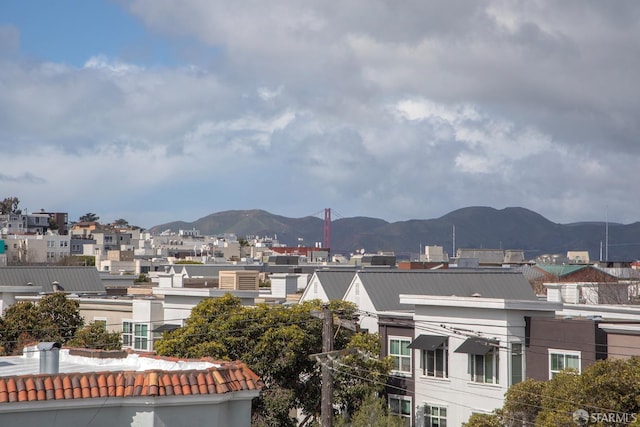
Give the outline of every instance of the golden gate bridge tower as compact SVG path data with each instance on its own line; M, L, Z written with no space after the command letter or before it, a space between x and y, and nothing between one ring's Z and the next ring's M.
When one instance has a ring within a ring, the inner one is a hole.
M330 251L331 245L331 208L324 208L324 218L323 241L323 247Z

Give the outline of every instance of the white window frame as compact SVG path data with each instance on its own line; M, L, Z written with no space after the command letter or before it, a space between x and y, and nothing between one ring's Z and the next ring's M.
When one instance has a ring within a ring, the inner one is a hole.
M416 417L416 427L427 427L440 426L445 427L447 423L448 406L446 405L431 403L424 403L422 406L418 407ZM441 415L443 411L445 415Z
M134 345L133 339L134 323L132 320L124 319L122 321L122 337L123 347L128 348L133 348L133 343ZM128 327L124 326L128 324Z
M580 351L569 350L557 349L549 349L548 351L549 355L548 360L549 375L549 379L552 379L554 375L566 369L567 369L567 356L573 357L577 357L578 366L577 369L577 373L580 374L581 372L581 364L582 360ZM559 370L552 370L552 356L554 355L563 356L563 368Z
M500 365L499 356L499 347L494 347L483 355L469 354L469 369L471 380L471 382L479 384L499 384L499 369ZM487 371L487 355L492 354L490 366L492 370L490 379L488 376ZM481 366L482 372L478 374L478 366Z
M433 378L448 378L449 366L449 352L448 339L446 339L440 346L433 350L421 350L420 352L421 372L422 376ZM442 358L442 371L437 371L438 362Z
M394 366L391 370L395 373L399 373L405 375L411 375L412 371L412 350L408 346L412 340L410 337L392 336L388 336L388 355L394 358ZM392 353L392 341L398 341L400 347L399 348L400 352L396 354L397 353ZM403 369L403 361L408 361L408 369ZM407 354L402 354L403 343L406 343L404 347L406 348ZM398 368L396 370L396 363Z
M147 323L134 323L133 334L133 346L134 350L149 350L149 345L151 341L149 333L150 333L150 325ZM143 334L138 334L138 328L143 329L141 328L146 328L146 332Z
M412 409L413 405L411 396L402 395L388 394L388 400L389 410L391 414L402 417L402 418L410 420L412 419ZM409 413L402 413L402 402L408 402ZM394 411L394 406L392 403L392 399L398 402L397 409L398 407L399 411Z

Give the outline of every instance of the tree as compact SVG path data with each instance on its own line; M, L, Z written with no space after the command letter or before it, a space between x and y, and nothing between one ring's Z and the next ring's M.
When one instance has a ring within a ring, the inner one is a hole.
M113 223L113 225L120 227L125 227L129 226L129 224L127 220L121 218L116 220Z
M108 332L103 322L95 322L95 321L79 330L78 330L73 338L67 342L68 347L87 348L109 350L120 350L122 347L121 334L117 332Z
M388 413L388 406L385 400L374 395L370 394L364 398L358 410L354 413L353 417L349 420L343 417L336 417L334 424L335 427L406 427L405 420L401 417L392 415Z
M320 301L306 302L288 307L259 304L254 307L243 307L239 299L228 294L221 298L204 300L194 307L184 327L165 333L164 338L154 344L158 354L169 356L198 358L209 357L226 360L241 360L260 376L266 386L260 396L254 400L252 411L252 426L296 426L297 422L290 414L291 409L298 408L305 414L315 417L319 416L321 378L319 365L308 356L322 351L322 320L312 316L311 311L322 309ZM388 373L388 361L371 361L367 355L353 355L353 359L346 359L340 369L352 370L351 382L343 386L339 383L347 377L337 374L335 403L344 412L348 396L365 396L384 387L383 377ZM363 346L377 358L379 346L373 343L374 338L352 332L344 328L337 328L334 337L334 349ZM341 301L332 301L328 308L349 318L354 314L355 305ZM363 371L354 371L357 367L363 367ZM370 378L381 379L374 383Z
M79 222L96 222L101 218L94 213L87 213L79 217Z
M474 413L469 419L467 423L462 424L463 427L499 427L503 426L501 418L497 413L488 414L478 413Z
M545 426L576 426L572 415L579 409L586 411L591 416L589 425L603 426L612 424L609 417L615 418L620 425L640 426L640 402L638 398L640 387L640 358L633 357L628 360L601 360L586 368L581 374L568 370L556 373L550 381L527 380L511 387L506 394L504 406L491 415L483 418L472 416L465 425L469 427L520 426L526 425Z
M47 295L41 298L37 305L40 317L49 323L53 324L61 338L61 343L65 343L75 335L76 331L84 326L84 319L79 313L79 302L75 300L67 298L65 294L61 292L57 292Z
M16 197L8 197L3 199L0 203L0 214L21 214L21 210L18 209L19 203L19 199Z
M54 341L63 344L74 336L77 330L84 325L84 320L78 311L78 302L67 298L63 293L54 293L43 297L37 304L29 301L20 301L5 310L0 327L0 341L4 354L14 354L21 351L24 346L40 341Z

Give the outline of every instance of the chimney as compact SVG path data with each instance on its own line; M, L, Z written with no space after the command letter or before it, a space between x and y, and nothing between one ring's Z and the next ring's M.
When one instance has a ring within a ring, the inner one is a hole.
M61 344L56 342L42 342L38 344L38 349L40 352L39 359L40 357L40 374L53 374L59 372L59 351L61 347Z

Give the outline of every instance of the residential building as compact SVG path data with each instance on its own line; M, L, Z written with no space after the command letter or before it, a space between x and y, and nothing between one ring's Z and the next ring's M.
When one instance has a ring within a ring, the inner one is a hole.
M415 399L413 403L416 425L448 425L461 426L473 413L489 413L503 405L504 395L510 386L523 380L527 371L526 344L527 318L553 318L562 304L537 300L526 280L513 278L511 284L518 289L504 288L504 297L416 295L400 295L400 303L415 306L414 322L416 334L414 340L406 345L413 354L411 367L415 380ZM527 297L521 299L520 294L526 291L525 284L529 292ZM514 293L519 295L517 299L510 298Z
M355 271L331 270L316 270L309 281L300 298L300 302L308 301L318 299L324 302L328 302L334 300L342 300L355 275Z
M19 298L29 296L51 293L56 290L63 291L70 294L97 295L105 293L105 288L96 269L92 267L27 266L8 266L0 268L0 312L16 302Z
M171 426L216 425L235 427L249 427L251 423L251 400L258 396L263 385L259 378L242 362L224 362L207 359L202 360L163 358L157 356L83 349L61 349L57 343L43 343L26 349L23 356L0 357L0 424L18 427L51 424L53 420L55 425L104 426Z
M9 264L47 264L59 262L70 255L70 236L48 232L44 234L12 234L7 236L5 243L7 250L7 259Z

